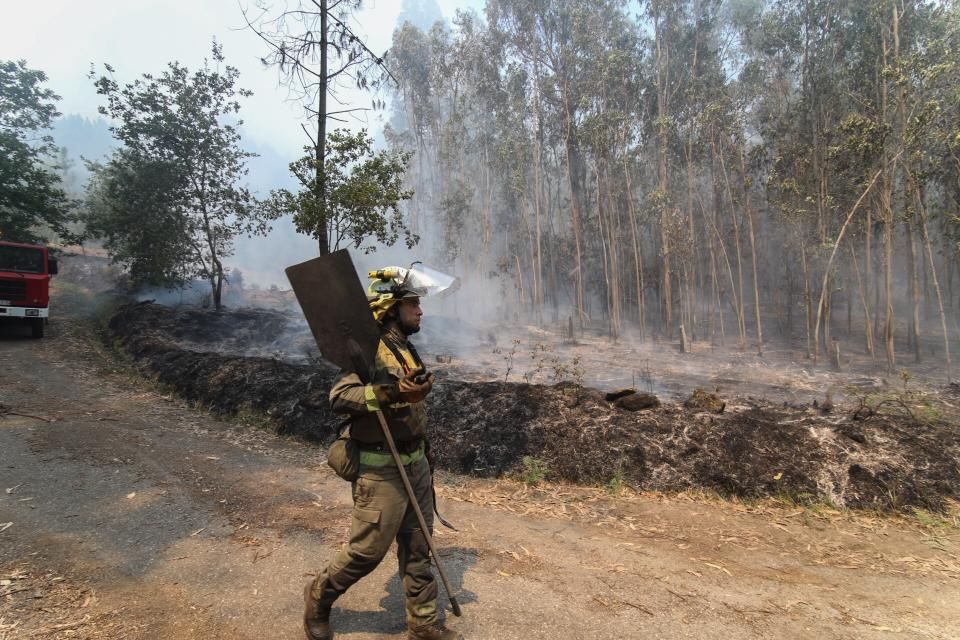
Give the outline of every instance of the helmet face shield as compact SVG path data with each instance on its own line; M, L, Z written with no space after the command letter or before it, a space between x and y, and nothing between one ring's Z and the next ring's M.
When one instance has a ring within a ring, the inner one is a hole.
M454 292L459 286L459 279L426 266L416 261L408 268L392 266L367 272L371 281L368 287L368 300L372 311L376 319L381 322L389 310L401 299L417 298L443 295Z
M458 278L443 273L420 263L416 263L406 272L406 288L413 292L417 292L420 297L448 295L458 288L460 283Z

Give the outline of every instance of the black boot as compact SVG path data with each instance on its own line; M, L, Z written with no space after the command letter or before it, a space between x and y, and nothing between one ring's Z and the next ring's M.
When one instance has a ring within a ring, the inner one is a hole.
M442 623L434 623L420 626L410 626L408 629L408 640L464 640L463 636L457 632L446 628Z
M331 605L322 603L314 598L311 593L313 582L311 582L306 585L304 592L305 609L304 612L304 629L308 640L332 640L332 633L329 622Z

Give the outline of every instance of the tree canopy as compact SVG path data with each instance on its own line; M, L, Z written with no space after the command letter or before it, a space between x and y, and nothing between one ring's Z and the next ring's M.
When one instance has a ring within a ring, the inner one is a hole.
M211 60L195 73L174 61L158 77L148 74L122 87L113 77L113 69L105 64L106 75L93 77L98 93L107 99L99 111L114 120L113 134L123 145L105 165L98 166L88 200L91 224L114 250L113 258L127 265L136 282L169 285L194 276L208 280L214 305L220 309L223 283L227 273L223 260L231 254L233 239L239 234L264 234L268 229L269 216L241 182L246 173L245 160L253 155L240 148L239 98L251 93L235 86L240 73L225 63L220 45L214 42Z
M403 177L412 153L406 152L372 151L373 140L365 130L355 133L340 129L329 133L326 148L326 160L320 172L312 147L307 147L305 156L289 166L303 188L296 194L283 189L272 192L272 207L276 216L291 212L298 231L318 239L328 238L334 251L344 242L368 252L375 250L375 245L362 245L370 239L385 245L392 245L402 236L409 249L419 240L407 227L400 206L403 201L411 199L413 191L403 189ZM318 199L317 181L323 179L326 183L322 199Z
M0 239L27 242L39 241L43 230L50 230L68 242L79 239L66 225L74 220L70 203L63 190L55 165L58 152L51 137L43 132L50 129L53 120L60 115L54 104L60 98L52 90L43 86L48 78L44 72L27 68L26 60L14 61L0 61Z

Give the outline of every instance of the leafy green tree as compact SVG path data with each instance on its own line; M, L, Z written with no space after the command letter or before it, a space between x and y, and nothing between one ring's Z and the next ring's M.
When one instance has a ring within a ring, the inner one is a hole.
M48 77L41 71L28 69L24 60L16 61L0 61L0 239L30 242L39 241L39 229L46 227L68 242L77 241L78 237L66 227L73 219L70 203L63 190L60 178L54 167L57 151L50 136L43 133L58 115L54 102L60 98L52 90L43 86Z
M400 203L411 198L414 192L403 189L403 177L412 154L408 152L373 152L373 140L364 129L356 134L339 128L327 136L327 157L321 172L318 167L313 147L305 148L307 155L290 165L290 169L303 187L297 194L284 189L273 191L271 208L276 216L291 212L298 232L310 235L319 240L326 238L332 241L334 251L341 248L341 243L349 242L358 249L370 237L385 245L393 245L402 235L408 248L414 246L418 239L405 224ZM326 181L323 198L318 198L317 179ZM368 244L363 251L370 252L376 248Z
M182 177L174 164L168 161L152 159L138 152L125 148L117 151L105 164L87 163L91 173L85 204L87 229L91 235L101 238L113 262L124 266L129 284L134 287L143 285L173 288L184 285L196 275L189 223L176 200Z
M221 46L215 42L212 49L213 67L208 59L201 70L192 73L175 61L160 76L147 75L122 87L112 77L113 68L105 64L108 74L95 79L96 90L108 101L99 111L118 123L111 130L124 147L111 159L114 174L134 183L149 182L153 168L160 168L161 181L151 185L144 197L131 189L113 189L126 200L104 199L108 207L99 214L97 226L128 264L157 264L158 269L144 271L164 281L167 275L184 276L178 270L170 271L169 265L180 252L164 250L165 256L142 256L138 253L169 245L167 238L155 243L142 240L141 231L128 225L129 216L135 214L138 198L149 197L162 217L175 216L177 224L156 226L161 235L168 228L177 234L175 244L184 246L188 273L209 281L214 306L219 310L226 271L223 260L231 254L233 239L239 234L266 234L270 215L239 182L247 174L246 159L255 155L241 150L238 114L241 106L236 98L252 95L249 91L235 87L240 72L224 63Z

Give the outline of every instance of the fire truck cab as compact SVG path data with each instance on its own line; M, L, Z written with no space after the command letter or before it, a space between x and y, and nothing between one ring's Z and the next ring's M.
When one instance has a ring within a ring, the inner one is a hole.
M44 246L0 241L0 319L9 318L30 324L33 338L42 338L49 313L49 285L50 277L58 272L58 262L49 257L48 249Z

